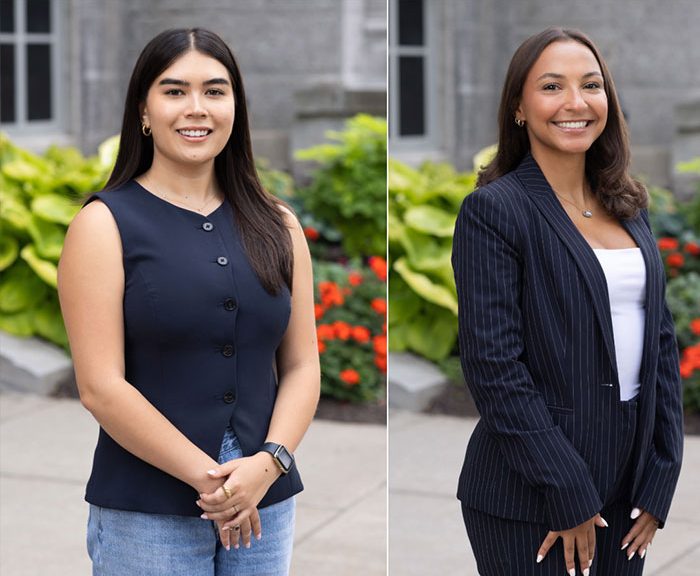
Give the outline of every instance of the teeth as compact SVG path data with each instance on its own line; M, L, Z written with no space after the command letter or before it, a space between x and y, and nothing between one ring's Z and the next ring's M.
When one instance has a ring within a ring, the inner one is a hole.
M179 130L178 132L188 137L200 137L204 136L208 134L208 130Z
M557 122L556 124L561 127L566 128L570 128L574 129L579 128L583 128L587 125L587 121L578 121L576 122Z

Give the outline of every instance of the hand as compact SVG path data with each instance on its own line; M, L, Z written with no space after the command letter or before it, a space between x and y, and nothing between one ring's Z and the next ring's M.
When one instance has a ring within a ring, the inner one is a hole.
M250 548L251 544L251 536L253 532L253 526L256 526L257 534L260 534L261 524L257 508L250 517L245 519L239 524L229 527L224 526L226 523L223 519L216 522L222 544L229 551L232 543L235 549L239 549L239 542L242 538L243 543L246 548ZM257 540L261 537L256 536Z
M623 539L621 550L625 550L629 545L629 549L626 553L630 561L636 551L640 558L644 558L648 547L652 541L658 528L659 520L649 513L639 508L634 508L629 516L636 520L631 529Z
M230 527L239 524L254 513L258 504L274 481L279 477L280 473L270 454L262 452L252 456L232 460L216 467L208 472L211 478L227 477L222 487L210 494L201 494L197 503L204 511L202 518L212 520L227 520L225 526ZM255 531L255 524L253 520L253 529L258 539L260 530ZM228 496L223 486L225 486L230 496Z
M604 527L608 526L607 522L598 514L595 516L571 529L559 531L550 531L543 541L537 556L537 563L541 562L559 537L563 539L565 560L567 572L571 576L575 576L576 572L574 557L574 552L578 554L579 565L583 576L588 576L595 552L596 541L595 526Z

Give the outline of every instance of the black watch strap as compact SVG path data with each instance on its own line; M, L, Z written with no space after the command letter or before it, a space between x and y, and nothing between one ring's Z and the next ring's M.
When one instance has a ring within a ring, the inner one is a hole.
M283 474L287 474L291 469L294 464L294 457L283 445L270 442L266 442L261 446L260 450L271 454L277 465Z

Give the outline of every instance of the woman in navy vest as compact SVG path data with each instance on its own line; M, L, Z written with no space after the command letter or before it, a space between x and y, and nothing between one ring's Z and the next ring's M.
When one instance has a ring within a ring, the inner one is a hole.
M455 229L453 259L459 302L460 351L463 370L481 416L469 442L458 487L466 529L482 576L575 575L641 575L649 544L666 519L680 470L683 438L681 394L677 345L671 316L664 299L665 273L648 223L646 188L628 175L629 151L627 132L610 73L594 44L579 31L551 28L526 40L514 54L506 78L499 111L499 142L497 156L480 172L477 190L465 198Z
M162 575L288 574L294 523L294 497L303 487L292 455L311 421L318 400L320 375L313 312L313 287L310 254L298 221L284 204L261 188L254 166L242 78L231 51L219 37L203 28L164 31L147 44L134 67L127 94L117 162L104 191L92 195L69 228L59 268L59 295L71 346L81 401L101 425L86 497L89 503L88 546L95 575Z

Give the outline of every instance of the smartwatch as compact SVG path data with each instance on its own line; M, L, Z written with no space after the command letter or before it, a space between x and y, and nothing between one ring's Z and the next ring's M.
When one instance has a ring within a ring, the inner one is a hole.
M271 454L277 465L283 474L287 474L294 464L294 458L283 445L270 442L266 442L261 446L260 450Z

